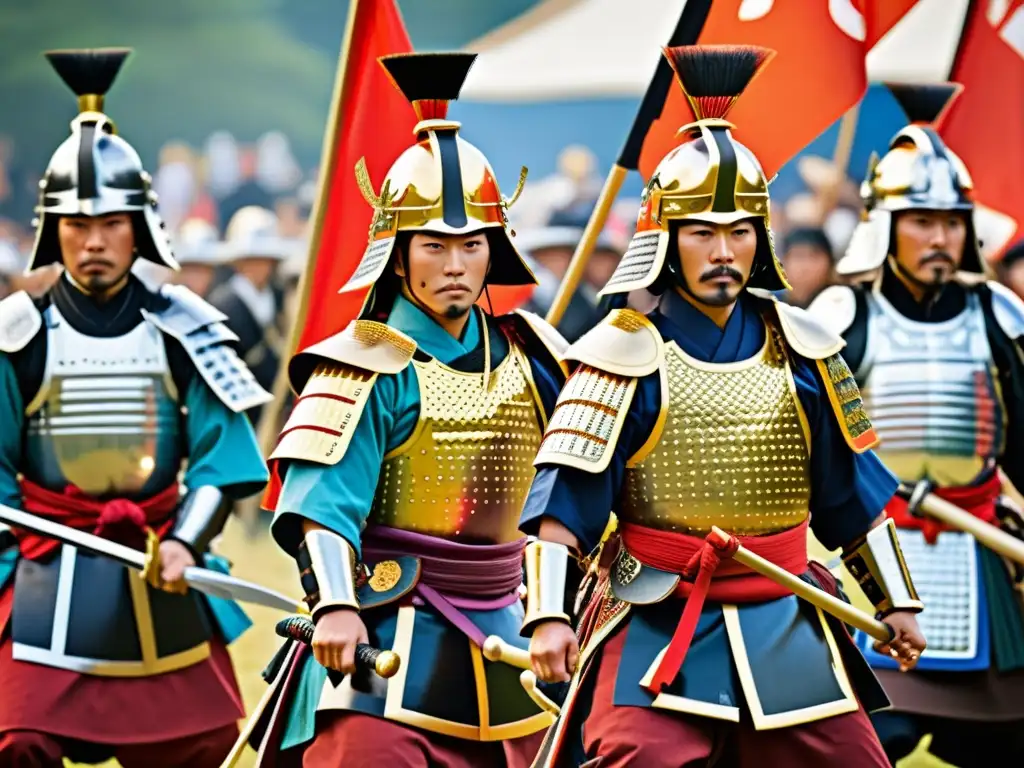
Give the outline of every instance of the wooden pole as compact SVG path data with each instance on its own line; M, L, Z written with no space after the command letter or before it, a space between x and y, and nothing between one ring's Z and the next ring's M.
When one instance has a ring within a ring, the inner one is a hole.
M889 642L893 637L892 630L888 625L850 604L812 585L773 563L763 558L740 545L732 558L754 571L789 589L798 597L812 604L847 624L851 625L881 642ZM734 538L719 528L712 526L712 534L724 545Z
M263 410L258 428L258 440L264 456L268 456L273 449L280 426L279 421L289 389L288 374L288 361L296 351L305 322L317 257L320 247L330 185L337 163L337 143L342 106L345 100L348 65L361 0L350 0L346 25L337 68L328 120L322 145L320 169L313 213L313 223L306 262L299 279L294 315L291 320L286 347L282 350L281 361L272 389L273 400ZM258 509L258 503L242 509L243 521L250 530L255 526Z
M1024 542L995 526L982 520L968 512L933 494L926 494L918 507L929 516L971 535L981 544L1001 556L1020 564L1024 564ZM903 485L900 490L909 494L913 489Z
M596 205L587 224L582 237L575 250L565 275L545 319L554 326L560 321L581 279L587 262L594 249L599 236L607 220L610 210L627 175L628 169L616 164L612 168L606 180Z
M235 768L244 753L257 723L270 703L278 693L294 661L295 655L301 646L298 642L294 642L282 662L277 674L268 686L263 695L246 722L228 755L219 768Z

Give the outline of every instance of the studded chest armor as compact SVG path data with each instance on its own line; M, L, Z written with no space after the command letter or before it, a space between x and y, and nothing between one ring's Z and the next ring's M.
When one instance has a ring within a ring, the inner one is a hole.
M486 390L484 373L457 372L435 360L412 362L419 387L421 415L410 439L385 457L370 518L372 522L451 540L475 543L504 543L521 537L518 527L521 510L534 475L533 461L543 433L528 361L514 344L507 356L487 378Z
M913 321L900 314L883 295L869 294L868 340L866 357L856 373L866 408L880 437L879 456L902 481L911 482L927 478L941 485L968 485L992 467L1004 444L1005 412L996 379L980 301L978 294L969 291L966 310L948 321L931 323Z
M662 375L667 377L667 402L662 403L664 423L655 445L639 462L627 469L619 514L623 520L657 529L704 536L714 525L741 536L768 533L790 528L802 522L809 514L809 435L789 367L778 342L770 331L761 352L748 360L725 364L708 364L690 357L673 342L666 344Z
M92 495L145 499L176 481L184 452L180 410L169 369L161 332L147 322L141 322L122 337L96 338L75 331L53 304L46 309L47 353L43 386L26 408L26 447L22 469L28 479L48 489L61 492L69 483Z

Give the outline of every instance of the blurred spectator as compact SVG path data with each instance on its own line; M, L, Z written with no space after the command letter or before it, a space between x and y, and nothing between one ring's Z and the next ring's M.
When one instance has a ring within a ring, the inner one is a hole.
M557 159L557 171L552 175L526 184L521 198L510 211L513 228L536 228L552 224L551 219L553 212L577 209L584 211L584 219L593 208L601 189L603 180L597 172L596 158L589 148L578 145L570 145L561 151Z
M0 299L2 299L11 293L11 278L21 272L24 267L23 261L20 254L15 246L9 242L0 240Z
M806 227L792 230L784 237L781 258L788 280L792 287L785 297L787 302L805 309L819 292L834 282L834 260L831 242L822 229Z
M218 131L211 135L207 140L204 150L204 158L206 182L206 186L211 195L217 200L225 197L235 190L241 182L239 151L238 144L232 135L226 131Z
M281 131L273 131L265 134L257 141L255 152L255 178L260 187L273 195L279 195L294 190L302 178L302 172L292 153L287 137Z
M38 190L35 177L28 173L20 160L12 139L8 136L0 135L0 218L5 218L26 226L31 220L38 196Z
M517 247L531 262L539 284L524 308L545 317L564 278L573 254L583 232L580 227L550 226L520 232L514 241ZM571 342L576 340L600 319L592 291L581 284L574 293L562 317L556 326L565 338Z
M796 169L809 191L794 195L787 200L782 208L782 216L776 217L773 209L773 230L783 233L796 228L819 228L829 239L833 253L843 253L847 247L860 217L861 204L856 184L841 171L831 160L813 155L798 157Z
M227 315L229 327L239 336L239 351L261 386L271 390L276 375L282 348L282 317L283 295L274 278L280 263L286 259L295 247L279 236L276 217L270 210L253 206L241 208L228 223L225 247L235 272L226 282L216 287L209 296L210 303ZM259 413L250 412L254 422L258 421Z
M229 223L239 211L247 207L255 207L270 210L274 205L274 195L263 186L257 177L257 155L255 149L248 147L239 149L238 159L239 183L232 191L218 200L218 209L221 223Z
M224 263L227 255L225 244L220 242L216 228L208 222L196 217L185 221L179 229L174 245L174 253L181 270L175 275L174 282L184 285L201 297L207 297L213 286L216 268Z
M165 144L160 151L158 168L153 183L154 190L157 194L160 213L168 230L174 232L189 214L198 191L198 185L195 168L196 162L192 150L184 143L176 141Z
M310 209L298 196L280 197L275 203L274 209L278 219L279 232L283 238L303 238L307 236L307 228L309 224Z
M999 275L1002 282L1010 288L1020 297L1024 300L1024 240L1020 240L1007 249L999 265Z

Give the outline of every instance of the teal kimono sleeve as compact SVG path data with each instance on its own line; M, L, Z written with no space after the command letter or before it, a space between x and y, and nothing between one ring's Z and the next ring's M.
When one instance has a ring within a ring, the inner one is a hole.
M277 543L293 556L302 538L302 521L307 518L344 537L359 556L361 529L371 509L384 456L411 436L419 415L419 393L414 371L411 365L397 375L378 375L344 455L335 465L324 465L295 460L282 467L283 483L271 529Z
M18 478L18 470L21 460L24 419L24 407L14 368L7 355L0 353L0 503L16 509L21 509L21 494Z
M185 420L189 455L188 467L183 481L188 489L210 486L218 488L227 496L237 499L256 494L266 485L269 475L249 419L244 413L235 413L221 402L199 376L192 376L184 400L187 411Z
M0 503L19 510L22 500L18 477L18 468L21 458L24 412L23 403L13 365L5 354L0 353ZM19 553L10 535L0 531L0 591L7 584L15 569Z

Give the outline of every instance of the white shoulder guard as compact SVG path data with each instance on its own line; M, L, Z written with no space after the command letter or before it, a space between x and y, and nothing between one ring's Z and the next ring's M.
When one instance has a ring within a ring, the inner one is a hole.
M579 363L560 393L536 458L535 465L562 465L597 474L608 467L634 395L638 378L656 372L664 360L664 346L659 332L645 316L631 309L614 311L567 350L564 358Z
M168 305L160 311L141 311L147 321L180 343L195 365L197 371L217 397L234 412L242 412L271 401L274 397L259 385L232 345L239 337L225 325L226 316L184 286L163 285L158 293L168 300Z
M1024 334L1024 302L1010 289L996 281L988 281L987 284L992 294L992 308L995 319L1002 330L1010 339L1015 341Z
M294 357L288 370L295 392L301 392L270 458L308 461L325 465L336 465L345 454L379 374L397 374L409 366L416 349L416 343L409 337L383 323L359 319L337 334L308 348Z
M631 309L619 309L611 312L596 326L570 346L563 357L567 360L574 361L610 373L622 376L638 377L650 374L657 370L663 359L663 343L660 335L650 320L641 313Z
M19 351L24 348L40 329L42 325L42 316L29 294L24 291L18 291L0 301L0 352L11 353Z
M412 360L418 345L412 338L384 323L367 320L355 320L340 332L299 352L289 363L289 379L294 392L302 392L307 381L319 364L332 363L380 374L395 374L401 372Z
M807 311L818 321L824 325L832 332L839 335L843 335L853 323L856 315L856 296L853 288L846 285L833 285L822 291L811 303Z
M550 354L554 361L562 370L563 374L567 374L567 369L564 360L564 355L569 347L568 343L558 330L537 314L525 310L517 309L512 314L522 320L536 338Z
M779 327L788 345L800 355L813 360L821 360L836 354L845 347L845 341L824 322L809 311L780 302L771 292L759 289L748 289L749 293L763 300L770 301L774 307L779 323Z

